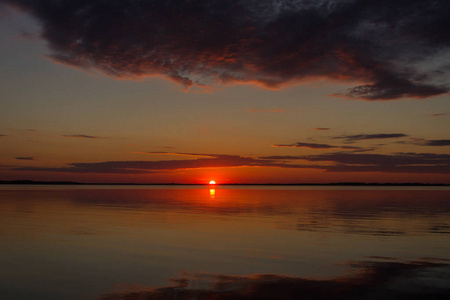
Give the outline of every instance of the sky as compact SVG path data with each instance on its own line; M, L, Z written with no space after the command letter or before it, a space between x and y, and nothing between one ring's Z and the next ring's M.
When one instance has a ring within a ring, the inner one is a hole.
M240 183L412 182L431 183L450 183L450 20L450 2L445 0L398 1L394 0L196 0L108 0L0 0L0 180L25 180L143 183Z

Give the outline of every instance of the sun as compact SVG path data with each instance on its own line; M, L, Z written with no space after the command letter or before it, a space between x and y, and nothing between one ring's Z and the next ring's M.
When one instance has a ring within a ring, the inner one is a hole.
M213 180L212 179L209 183L209 185L214 185L217 183Z

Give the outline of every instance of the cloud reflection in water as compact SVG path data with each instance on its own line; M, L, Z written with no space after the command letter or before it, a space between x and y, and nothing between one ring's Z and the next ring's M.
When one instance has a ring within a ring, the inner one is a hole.
M181 278L171 280L175 285L157 288L143 288L125 292L116 292L101 296L97 300L154 300L175 299L180 300L191 299L254 300L279 300L302 299L326 300L341 299L446 299L450 296L450 265L448 261L439 259L427 258L416 261L399 261L392 258L370 257L376 261L351 262L347 264L357 271L349 275L325 279L316 279L297 277L291 277L273 274L260 274L245 276L237 276L202 274L186 274Z

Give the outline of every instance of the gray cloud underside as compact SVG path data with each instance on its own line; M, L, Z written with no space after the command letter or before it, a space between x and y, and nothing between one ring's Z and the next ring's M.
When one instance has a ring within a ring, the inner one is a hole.
M81 173L139 174L154 173L172 170L204 168L243 167L264 167L320 169L331 172L379 172L402 173L431 173L450 174L450 155L444 154L420 153L400 153L392 155L352 153L348 152L338 152L318 155L292 156L272 156L255 158L232 155L199 154L191 153L180 153L180 155L189 155L202 157L197 159L185 160L139 161L112 161L92 163L71 163L68 167L54 168L19 167L12 170ZM310 163L304 165L289 163L296 160ZM335 165L327 166L312 163L331 162Z
M448 93L450 84L450 1L444 0L427 1L421 0L398 1L390 0L324 0L316 1L284 0L199 0L195 1L181 0L162 1L158 0L125 1L120 0L0 0L20 8L38 19L42 25L42 37L47 41L53 60L87 69L96 69L117 78L135 78L151 75L161 75L186 86L231 83L257 83L272 89L298 83L306 79L323 78L361 85L335 95L370 100L385 100L409 97L424 98Z
M441 139L443 140L427 140L422 144L425 146L450 146L450 140L446 139Z
M72 138L78 138L95 139L103 139L104 137L93 136L89 135L63 135L63 137Z
M317 128L313 128L313 130L322 131L327 131L331 129L332 128L319 127Z
M450 146L450 141L449 139L431 140L421 139L415 138L410 139L412 140L406 141L399 141L395 143L412 145L423 146L441 147L444 146Z
M35 160L35 158L31 157L15 157L15 159L20 160Z
M298 143L290 144L277 144L272 146L275 147L290 147L301 148L316 149L320 150L321 149L336 149L357 150L363 150L365 149L360 147L344 146L337 146L326 144L312 143L296 142Z
M379 134L367 134L349 135L345 135L332 138L335 139L344 139L345 141L350 142L362 140L383 139L387 139L398 138L407 137L408 135L401 133L396 133L390 134L383 133Z

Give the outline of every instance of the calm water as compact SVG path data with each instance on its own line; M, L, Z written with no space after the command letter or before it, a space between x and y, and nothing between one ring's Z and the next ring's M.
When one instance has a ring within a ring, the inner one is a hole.
M281 187L218 187L214 190L202 186L188 187L154 186L150 187L52 187L0 186L0 300L54 300L239 299L254 300L293 299L449 299L450 293L450 188L404 188L376 189Z

